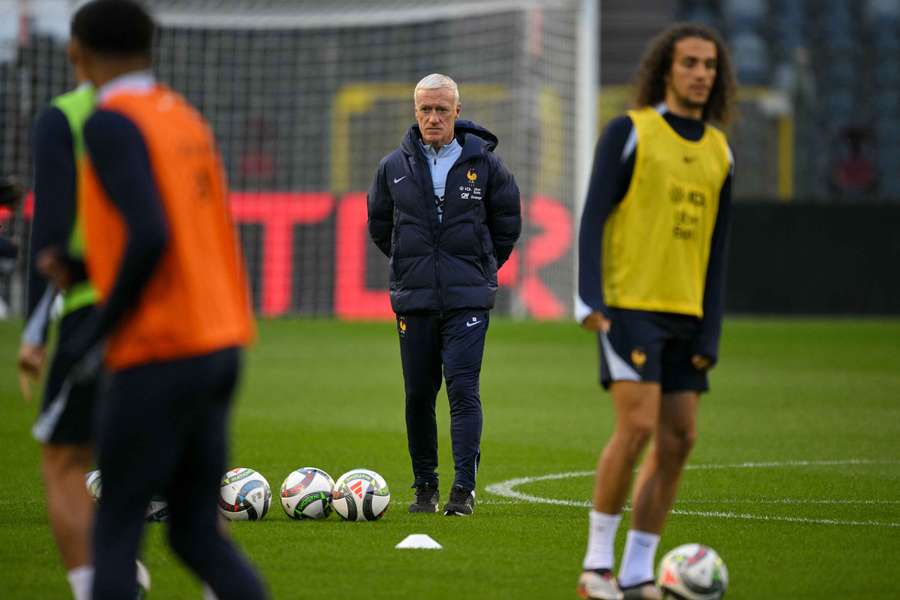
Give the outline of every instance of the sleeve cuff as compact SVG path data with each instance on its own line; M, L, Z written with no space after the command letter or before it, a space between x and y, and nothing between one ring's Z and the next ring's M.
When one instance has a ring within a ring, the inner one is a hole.
M574 307L575 319L580 325L594 310L582 300L580 296L576 294L574 298Z

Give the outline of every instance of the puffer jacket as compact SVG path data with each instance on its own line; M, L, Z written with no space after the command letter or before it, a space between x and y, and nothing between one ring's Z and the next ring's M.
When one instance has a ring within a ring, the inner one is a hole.
M399 314L422 312L440 313L461 308L488 309L493 307L498 286L497 271L508 258L521 231L521 212L518 188L513 177L494 153L498 140L491 132L469 121L457 120L454 133L463 150L447 175L442 220L438 219L430 171L421 147L421 137L417 124L409 129L400 147L382 160L368 195L368 227L373 242L390 260L390 296L393 310Z

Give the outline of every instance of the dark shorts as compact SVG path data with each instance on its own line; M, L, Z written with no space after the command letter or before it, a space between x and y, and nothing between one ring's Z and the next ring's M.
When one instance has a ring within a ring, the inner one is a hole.
M607 334L598 334L600 361L600 380L605 389L614 381L659 382L663 392L690 391L704 392L709 389L707 373L696 369L691 363L691 358L694 353L694 343L700 323L697 318L686 315L610 308L611 326Z
M62 445L87 445L93 441L94 412L98 387L99 375L75 382L67 377L54 354L46 380L40 414L32 430L34 437L43 444ZM57 345L77 333L84 323L95 312L95 307L89 306L74 311L64 316L59 324Z

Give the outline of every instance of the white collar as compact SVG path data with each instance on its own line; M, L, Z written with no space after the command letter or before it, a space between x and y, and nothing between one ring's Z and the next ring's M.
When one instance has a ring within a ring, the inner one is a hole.
M119 76L109 81L99 88L97 97L99 102L105 101L117 93L124 91L128 91L142 93L147 93L155 87L156 83L155 77L150 70L141 70L127 73Z

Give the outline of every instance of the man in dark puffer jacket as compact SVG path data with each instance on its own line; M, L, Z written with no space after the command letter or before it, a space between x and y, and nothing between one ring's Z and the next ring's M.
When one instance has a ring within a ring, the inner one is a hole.
M521 230L519 190L511 174L493 152L499 141L491 132L469 121L457 120L460 110L457 84L447 76L434 73L420 80L414 92L416 122L408 131L400 147L382 160L368 196L368 227L374 243L390 260L390 297L397 321L405 386L407 434L415 481L416 500L409 508L410 512L437 512L439 500L437 468L438 462L435 403L444 371L450 405L452 446L455 464L455 481L443 510L446 515L471 515L475 504L475 477L479 462L482 421L479 381L486 332L498 285L497 272L510 255Z

